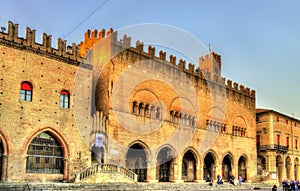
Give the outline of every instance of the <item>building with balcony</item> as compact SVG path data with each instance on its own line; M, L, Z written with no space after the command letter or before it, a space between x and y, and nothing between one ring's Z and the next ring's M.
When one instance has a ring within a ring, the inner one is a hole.
M258 164L258 173L262 178L264 180L268 182L280 182L283 180L298 180L300 176L300 168L299 164L300 154L299 150L300 122L299 120L291 116L286 115L276 111L267 109L256 109L256 115L257 133L256 137L258 157L257 156Z

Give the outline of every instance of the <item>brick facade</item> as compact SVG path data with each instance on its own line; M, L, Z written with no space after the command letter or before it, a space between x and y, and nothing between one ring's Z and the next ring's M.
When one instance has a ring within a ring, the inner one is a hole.
M186 64L184 60L176 61L176 57L171 55L167 61L165 52L161 51L156 56L154 47L148 46L148 52L144 52L143 43L137 42L137 47L131 47L130 37L124 36L122 41L117 41L117 33L112 30L87 32L84 41L78 46L72 44L71 50L67 50L66 42L58 39L58 49L51 48L51 36L44 34L42 44L35 43L35 31L26 28L26 38L18 37L18 25L9 22L8 33L0 32L1 93L0 98L0 131L2 146L2 180L22 181L27 180L72 180L75 173L91 165L92 155L101 153L100 162L120 164L136 172L139 176L139 181L172 181L176 182L191 181L201 182L205 179L216 179L219 173L226 180L230 174L243 176L244 180L251 181L256 175L257 159L256 152L255 91L221 77L221 56L213 52L199 59L200 68L195 68L194 64ZM26 160L29 145L41 132L45 132L53 137L63 149L63 172L59 174L42 174L26 173ZM20 86L25 80L33 85L32 102L20 100ZM60 93L63 89L70 92L69 108L60 108ZM96 133L102 137L100 150L94 145Z

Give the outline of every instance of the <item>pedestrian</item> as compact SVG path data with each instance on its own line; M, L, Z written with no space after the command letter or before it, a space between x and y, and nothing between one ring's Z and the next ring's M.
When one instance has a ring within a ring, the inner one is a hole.
M277 191L277 186L274 184L272 188L272 191Z
M231 176L230 174L229 179L230 184L233 184L235 187L234 178L235 178L232 174Z
M218 173L217 180L217 184L223 184L223 182L221 177Z
M239 185L241 186L242 184L243 179L242 178L240 175L238 178Z
M296 180L294 181L295 187L295 191L299 191L298 185L298 181Z
M283 191L287 191L287 184L286 180L283 180L282 183Z

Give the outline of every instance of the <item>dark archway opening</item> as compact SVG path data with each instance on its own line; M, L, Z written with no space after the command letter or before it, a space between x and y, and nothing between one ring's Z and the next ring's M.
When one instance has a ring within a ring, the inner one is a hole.
M230 155L227 154L224 158L222 162L222 176L224 180L225 181L229 181L229 176L232 175L232 162L231 162L232 160L230 156Z
M216 179L215 170L215 158L213 154L212 153L208 153L205 157L204 160L203 173L204 171L203 177L204 175L204 180L206 180L207 181Z
M147 166L146 153L144 149L140 144L136 143L137 144L132 145L129 149L126 156L126 167L134 172L138 175L138 181L141 182L146 181L147 179Z
M159 153L157 158L158 166L157 164L158 172L158 178L159 182L168 182L170 181L171 173L172 168L171 167L173 160L173 155L172 151L168 148L163 148Z
M196 160L193 153L191 151L187 151L184 155L182 163L182 178L184 181L188 181L191 182L195 181L196 177Z

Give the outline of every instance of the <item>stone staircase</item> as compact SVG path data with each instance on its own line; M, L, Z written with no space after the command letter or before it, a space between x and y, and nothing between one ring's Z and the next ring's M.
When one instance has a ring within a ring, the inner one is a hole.
M251 190L270 191L272 186L265 184L255 184L245 183L241 186L234 186L227 183L220 185L215 184L212 186L210 186L206 183L111 183L91 184L83 183L85 184L77 183L0 183L0 190L3 191L65 191L97 191L101 190L110 191L187 191L185 190L194 191L201 191L218 190L229 191L236 190L240 191L247 190ZM277 190L281 190L281 188Z
M76 174L75 183L100 183L119 182L124 183L124 182L128 183L132 183L137 182L137 175L133 172L126 168L119 165L113 164L93 164L93 165L83 170Z

